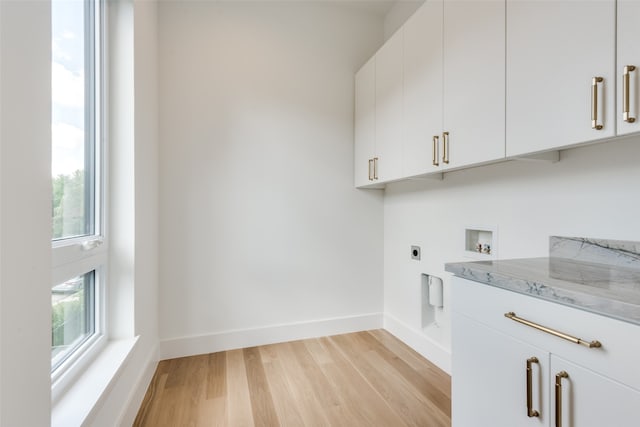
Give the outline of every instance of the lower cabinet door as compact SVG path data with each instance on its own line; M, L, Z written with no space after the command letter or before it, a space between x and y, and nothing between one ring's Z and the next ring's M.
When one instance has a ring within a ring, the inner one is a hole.
M550 422L549 393L549 353L520 341L486 326L459 313L454 312L452 316L454 333L452 339L452 427L527 427L548 426Z
M628 387L583 367L574 364L552 354L550 376L552 394L550 402L553 411L551 425L557 427L636 427L640 425L640 419L638 413L640 409L640 391ZM629 369L637 369L635 366Z

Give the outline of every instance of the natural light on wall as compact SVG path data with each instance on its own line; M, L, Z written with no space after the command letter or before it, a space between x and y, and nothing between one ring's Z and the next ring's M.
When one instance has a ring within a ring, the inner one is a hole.
M53 259L51 355L53 385L66 372L79 365L85 356L97 350L105 336L104 293L107 251L105 243L104 210L104 150L102 142L102 94L103 90L102 75L102 3L98 0L53 0L52 5L52 120L52 239Z

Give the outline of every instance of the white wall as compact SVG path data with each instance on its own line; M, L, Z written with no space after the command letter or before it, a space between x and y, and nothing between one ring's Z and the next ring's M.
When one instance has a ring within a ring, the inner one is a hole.
M0 1L0 426L47 426L50 415L51 317L51 129L50 92L51 24L49 2Z
M353 189L353 74L382 42L382 17L327 2L182 2L160 2L159 14L160 126L160 216L161 337L163 358L219 350L224 348L381 325L382 299L382 194ZM275 327L293 324L299 324L291 329Z
M640 179L640 136L622 141L594 145L561 152L561 161L555 164L520 162L510 162L445 174L444 181L408 182L387 185L384 204L385 272L385 313L392 330L446 369L450 369L450 316L448 310L450 275L444 271L444 263L455 261L473 261L463 256L464 228L470 226L498 226L497 252L500 259L548 256L548 236L555 235L640 241L640 200L638 186ZM425 337L416 331L420 329L420 272L445 277L445 310L437 314L442 328L430 330ZM412 261L409 256L410 245L421 245L422 261Z
M151 343L156 344L159 336L158 317L158 246L159 216L158 212L159 202L159 173L158 168L159 156L158 117L158 56L157 5L155 1L144 0L135 2L134 40L135 46L135 138L137 142L135 146L136 196L136 210L135 221L136 237L135 256L137 263L135 297L135 334L150 337Z
M111 164L112 184L111 200L112 262L110 286L117 287L111 306L112 338L139 337L136 345L124 365L91 415L88 425L95 426L132 425L154 371L158 357L158 198L158 159L157 28L157 2L148 0L126 0L111 3L111 29L118 32L112 38L113 49L112 56Z
M385 16L383 24L384 34L384 41L388 40L407 20L424 2L424 0L400 0L393 5Z

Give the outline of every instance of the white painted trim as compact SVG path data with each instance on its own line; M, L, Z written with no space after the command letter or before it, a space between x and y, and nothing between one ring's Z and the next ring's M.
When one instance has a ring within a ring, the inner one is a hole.
M154 376L159 359L159 344L155 344L142 368L139 376L131 392L126 400L127 404L123 409L115 424L119 426L133 425L147 390Z
M160 340L160 359L168 359L229 350L276 343L348 333L353 332L382 328L383 322L383 313L370 313L359 315L284 324L248 329L228 331L204 335Z
M384 318L384 329L396 337L410 347L444 371L451 375L451 350L444 347L437 342L431 339L420 331L411 327L386 312Z
M92 419L96 411L101 407L103 399L111 390L127 364L139 338L135 338L110 341L100 355L91 365L65 393L53 407L51 415L51 427L80 426Z

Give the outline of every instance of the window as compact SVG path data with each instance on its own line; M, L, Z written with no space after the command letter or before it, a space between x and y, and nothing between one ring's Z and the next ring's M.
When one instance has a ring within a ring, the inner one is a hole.
M67 281L52 288L52 368L59 366L73 352L95 333L95 270Z
M52 312L52 363L51 368L54 381L98 345L105 337L104 304L104 291L107 257L104 221L104 150L102 144L103 103L102 4L100 0L52 0L52 227L53 281L51 290Z

